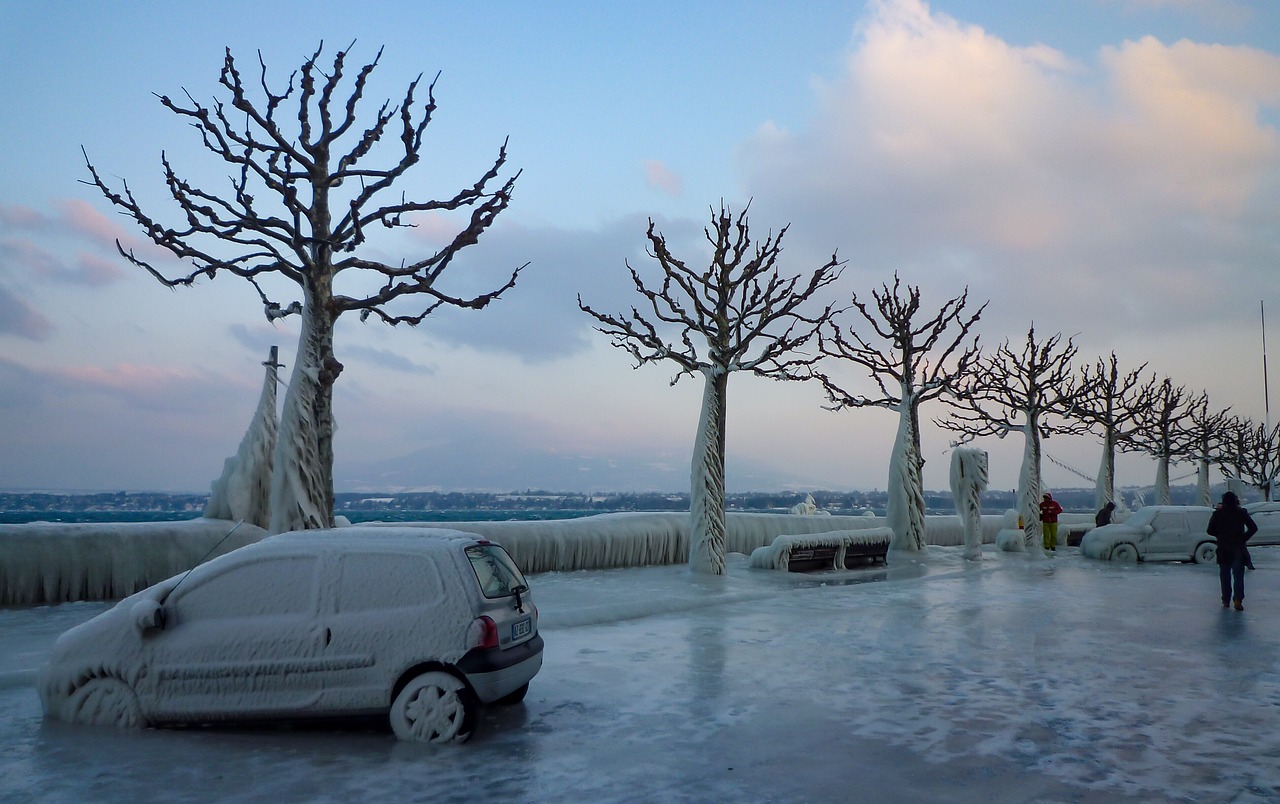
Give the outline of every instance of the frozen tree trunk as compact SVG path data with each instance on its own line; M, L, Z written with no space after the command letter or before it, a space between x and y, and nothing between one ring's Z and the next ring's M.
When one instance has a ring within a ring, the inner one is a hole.
M277 414L278 348L272 345L266 367L266 375L256 411L235 455L226 459L222 474L212 485L211 494L203 515L208 518L244 521L264 529L270 525L270 496L272 477L273 455L276 446L278 427Z
M988 483L987 455L984 451L971 448L956 448L952 454L950 482L957 513L963 525L965 559L980 560L983 538L980 496L986 490Z
M920 474L920 463L913 431L911 409L911 396L904 390L899 407L899 428L890 461L887 494L886 524L894 531L892 548L914 551L923 549L925 542L924 504Z
M1158 457L1157 464L1157 470L1154 489L1154 505L1171 505L1171 495L1169 477L1169 459L1167 454L1163 454Z
M1108 503L1114 502L1114 475L1115 453L1114 432L1108 428L1104 434L1102 455L1095 485L1095 511L1100 510Z
M1041 463L1040 440L1037 426L1033 417L1028 416L1025 428L1025 441L1024 458L1019 477L1018 492L1018 509L1023 519L1024 549L1038 555L1043 555L1043 534L1039 516L1039 507L1042 491L1040 467Z
M728 375L724 370L715 368L704 371L704 395L691 466L691 519L689 564L694 571L718 575L725 574L725 540L724 429L726 418L726 398Z
M1207 458L1202 458L1198 461L1197 472L1197 504L1203 506L1211 506L1212 504L1209 479L1210 463Z
M272 481L270 531L276 533L296 530L332 527L332 443L334 428L332 409L332 385L341 367L333 357L332 346L333 322L327 309L328 286L317 288L309 285L306 292L297 354L285 400L276 448Z

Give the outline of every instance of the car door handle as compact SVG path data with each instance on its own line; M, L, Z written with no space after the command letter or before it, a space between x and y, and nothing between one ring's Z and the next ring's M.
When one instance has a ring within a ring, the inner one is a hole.
M326 627L324 630L324 643L325 647L328 647L332 640L332 633L330 628Z

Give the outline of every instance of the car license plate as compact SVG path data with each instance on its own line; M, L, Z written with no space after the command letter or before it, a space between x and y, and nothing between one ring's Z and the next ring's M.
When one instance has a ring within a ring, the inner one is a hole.
M514 623L512 627L512 640L520 639L529 635L531 631L532 622L531 618Z

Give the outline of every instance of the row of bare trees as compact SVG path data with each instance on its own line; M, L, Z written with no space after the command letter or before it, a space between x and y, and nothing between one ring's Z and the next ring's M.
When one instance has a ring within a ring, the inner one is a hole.
M779 380L820 381L834 409L881 407L899 412L898 434L889 465L887 522L894 532L894 547L917 551L926 543L919 408L935 399L947 403L950 413L935 423L958 434L958 443L1021 431L1026 439L1017 495L1025 531L1022 547L1039 551L1042 441L1052 435L1096 434L1103 444L1096 491L1098 508L1113 499L1116 450L1148 453L1157 459L1156 503L1169 502L1169 464L1194 460L1199 473L1201 503L1209 504L1208 469L1216 463L1226 475L1269 490L1274 475L1277 433L1210 407L1206 393L1196 394L1166 378L1145 375L1146 364L1125 373L1115 354L1078 369L1078 349L1070 337L1038 335L1033 323L1020 346L1008 340L984 354L973 331L987 305L971 310L967 290L933 310L922 304L920 287L905 285L898 277L872 291L870 303L853 295L848 308L827 304L816 311L818 291L836 280L843 265L835 255L806 278L783 278L777 264L785 229L754 244L745 210L735 216L722 206L705 232L711 250L709 267L695 267L673 255L664 237L648 224L649 254L661 268L660 281L648 282L628 263L632 281L645 304L620 314L601 312L579 300L579 308L596 319L596 327L640 365L671 361L680 369L673 381L698 372L704 379L704 401L691 468L692 502L690 562L696 570L724 572L725 515L723 497L728 374L740 370ZM849 362L868 372L879 392L855 393L826 366Z
M626 313L599 312L578 298L579 307L638 365L671 361L680 377L701 375L705 391L692 465L691 564L702 572L723 573L725 548L724 473L728 378L735 371L781 380L817 380L836 409L878 407L898 410L900 425L890 468L889 520L898 547L917 550L925 544L920 414L922 404L941 399L954 409L942 424L967 440L1022 429L1028 442L1020 486L1025 518L1038 531L1040 440L1050 434L1094 431L1104 440L1099 500L1111 500L1115 449L1143 449L1159 457L1158 498L1167 499L1168 463L1179 458L1198 460L1206 493L1209 464L1267 489L1277 469L1276 432L1209 409L1208 401L1167 380L1143 379L1144 368L1122 374L1114 355L1077 375L1071 365L1077 348L1059 335L1039 340L1032 325L1021 349L1007 342L985 355L972 331L986 306L970 311L967 289L935 310L922 304L920 290L897 278L843 309L817 301L820 292L838 279L844 264L835 255L808 274L784 277L777 268L787 228L753 241L745 209L736 215L722 205L704 232L712 253L707 268L692 266L672 253L664 236L648 223L648 252L662 270L655 283L627 265L643 303ZM422 160L423 136L436 108L432 83L421 101L415 79L399 103L383 102L363 127L356 114L382 52L347 79L347 50L338 50L327 70L319 62L323 44L281 88L273 89L260 55L256 80L247 82L229 49L218 80L224 96L209 103L158 96L163 107L191 123L202 143L229 170L228 187L217 191L183 178L162 153L164 179L180 223L169 226L147 211L123 181L118 188L105 180L86 155L90 185L140 226L152 243L187 265L176 277L167 274L150 258L116 244L125 258L171 288L228 273L246 280L257 291L269 321L296 314L303 320L273 457L256 463L270 466L270 529L280 531L333 525L333 387L343 369L332 342L335 323L345 312L412 327L441 306L481 308L514 286L523 265L494 289L470 296L447 293L440 281L462 249L475 243L510 202L518 172L506 172L506 144L475 182L446 199L411 200L391 188ZM446 245L419 259L392 264L374 259L367 243L372 230L410 226L416 213L460 213L459 229ZM857 393L824 369L832 361L845 361L868 371L879 392ZM289 302L272 294L279 284L295 287Z

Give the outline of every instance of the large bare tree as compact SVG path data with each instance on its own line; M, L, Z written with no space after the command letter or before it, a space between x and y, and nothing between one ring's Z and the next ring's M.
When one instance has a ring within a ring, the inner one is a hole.
M1211 410L1206 392L1190 401L1187 413L1180 424L1183 436L1181 453L1187 458L1195 461L1197 465L1197 504L1207 506L1212 505L1209 474L1211 467L1216 463L1224 442L1230 439L1230 425L1232 418L1229 409Z
M991 435L1002 437L1015 430L1023 431L1025 439L1023 460L1018 483L1018 510L1023 519L1024 537L1022 545L1011 547L1043 553L1038 507L1041 497L1041 441L1053 434L1077 434L1083 431L1084 423L1068 418L1082 393L1075 381L1073 361L1078 349L1069 337L1064 343L1060 333L1038 341L1032 324L1020 351L1016 351L1007 340L993 353L982 356L969 371L954 397L946 399L953 408L950 418L938 422L941 426L961 434L960 444Z
M1087 423L1102 438L1102 452L1098 474L1095 481L1095 510L1115 500L1115 457L1117 445L1131 443L1135 435L1138 418L1157 381L1152 377L1143 379L1146 363L1122 375L1116 354L1112 352L1108 358L1099 358L1092 366L1082 369L1080 381L1081 394L1076 402L1073 415Z
M1276 481L1280 476L1280 424L1269 426L1265 423L1256 423L1247 418L1234 417L1225 425L1224 436L1219 443L1221 450L1218 456L1219 466L1228 477L1237 479L1242 483L1253 486L1263 492L1265 500L1270 501L1274 499Z
M903 287L895 271L892 288L887 283L872 292L875 310L854 294L850 302L875 335L864 338L859 332L861 322L845 327L834 319L819 331L819 351L825 356L851 362L869 371L881 393L870 395L850 392L827 373L814 371L836 408L882 407L899 411L898 432L889 464L887 522L894 532L894 547L918 551L925 545L925 507L922 475L923 459L920 443L919 410L923 403L951 393L979 355L977 336L964 345L986 306L966 314L967 290L944 303L935 313L921 315L921 292L918 286Z
M184 91L185 101L158 95L161 105L190 122L203 143L230 171L228 188L206 189L181 176L162 152L164 181L179 213L173 226L145 211L125 181L117 189L107 183L85 155L93 186L141 226L149 239L190 266L188 271L171 277L145 259L117 244L124 257L169 287L186 286L224 271L248 281L258 292L269 320L300 313L301 333L281 420L271 491L271 530L280 531L333 525L333 386L344 367L334 353L334 324L343 313L358 312L362 321L372 316L390 324L416 325L441 305L480 309L515 284L519 267L496 289L473 296L449 294L438 283L461 249L474 243L508 205L517 174L499 180L507 159L504 141L492 165L473 184L442 200L415 201L389 191L422 158L423 136L435 110L434 82L427 87L425 102L417 98L420 76L410 83L399 105L386 100L361 125L356 114L382 52L346 81L348 49L337 51L327 72L319 63L323 43L279 91L271 89L260 53L256 80L247 84L229 48L218 80L226 97L203 103ZM444 247L416 259L385 264L361 249L373 228L411 227L414 213L466 212L459 230ZM282 277L298 289L287 298L270 297L265 280Z
M1155 384L1138 409L1139 413L1133 437L1129 443L1120 445L1123 450L1145 452L1153 456L1157 463L1153 505L1167 505L1171 503L1169 471L1171 463L1177 458L1187 456L1186 435L1182 419L1192 410L1192 394L1185 386L1177 385L1167 376Z
M712 251L708 268L693 268L670 252L665 238L650 219L647 231L649 256L656 260L663 272L660 284L648 285L635 268L626 263L636 290L645 300L645 313L633 306L630 313L610 314L598 312L578 299L579 307L598 321L596 329L610 337L612 345L628 352L639 365L671 360L679 368L672 385L685 375L701 374L704 384L703 401L691 466L691 513L690 566L697 571L715 574L725 573L725 535L724 482L727 387L730 373L744 371L778 380L804 379L804 370L819 358L798 352L815 334L819 324L832 314L831 304L811 316L801 311L818 291L838 279L842 264L835 255L805 280L801 276L781 277L777 264L787 227L759 242L751 240L746 209L735 217L723 204L704 233Z

